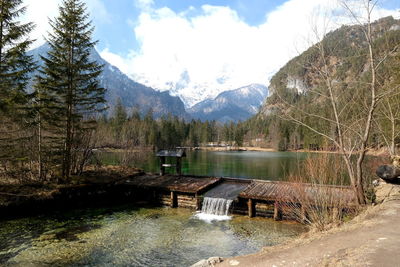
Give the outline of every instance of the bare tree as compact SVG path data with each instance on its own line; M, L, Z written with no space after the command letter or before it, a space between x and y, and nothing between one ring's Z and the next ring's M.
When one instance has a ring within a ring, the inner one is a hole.
M328 140L341 155L359 204L366 204L364 189L365 176L363 164L368 147L372 127L375 117L378 103L387 93L377 83L377 71L384 64L386 57L378 57L374 47L374 41L376 37L371 19L371 15L378 1L363 0L359 1L363 6L366 21L362 21L358 10L354 11L347 0L339 2L351 19L355 22L355 26L344 26L349 32L350 38L357 38L358 43L361 52L357 55L361 60L360 70L351 76L346 73L343 78L339 74L339 70L342 63L335 52L341 46L340 39L337 43L327 42L327 32L320 32L317 28L313 29L314 34L321 39L311 48L308 62L304 61L303 67L306 72L311 73L308 77L310 85L307 91L300 93L292 100L277 93L280 100L279 106L281 118L294 122L305 127L308 131L321 136Z
M398 139L400 139L400 94L399 92L396 96L385 97L381 102L378 109L378 116L374 120L376 127L384 143L388 149L389 154L392 156L396 155L396 148L398 143Z

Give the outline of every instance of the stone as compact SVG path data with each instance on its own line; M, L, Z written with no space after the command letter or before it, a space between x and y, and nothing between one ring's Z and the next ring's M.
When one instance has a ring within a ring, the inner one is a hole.
M383 166L379 166L376 171L377 176L387 181L394 182L398 182L400 179L399 180L400 174L400 168L397 167L393 165L381 165Z
M205 259L203 259L201 260L196 263L190 266L193 267L209 267L208 261Z
M207 260L211 266L212 266L217 263L219 263L223 261L223 258L221 257L212 257Z
M216 266L214 265L223 261L223 258L221 257L210 257L209 259L205 259L201 260L198 262L190 266L193 267L211 267Z

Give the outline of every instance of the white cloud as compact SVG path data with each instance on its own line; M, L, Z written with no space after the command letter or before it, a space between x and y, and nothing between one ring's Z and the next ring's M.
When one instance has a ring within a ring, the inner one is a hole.
M24 0L23 5L27 7L26 12L22 18L22 22L33 22L36 26L34 30L31 34L31 38L36 40L32 48L38 47L44 43L48 32L52 30L49 24L49 18L53 19L58 16L59 12L58 6L62 3L62 0ZM91 14L92 19L99 23L108 23L112 21L103 3L99 0L86 0L85 2L89 13Z
M61 0L40 0L40 2L36 0L24 0L23 5L27 7L27 10L25 14L22 19L23 22L33 22L36 26L35 30L31 34L31 38L37 40L33 46L33 47L37 47L44 43L44 38L47 34L47 32L51 30L51 28L48 22L48 18L54 18L58 13L58 6Z
M136 6L137 7L143 10L149 10L154 4L154 0L135 0L134 2Z
M126 55L113 54L112 47L101 52L104 58L138 81L160 90L171 90L173 94L181 96L188 106L206 98L213 97L222 91L236 88L252 83L268 84L270 77L291 58L306 49L314 40L310 30L313 22L320 26L326 22L318 11L327 10L327 14L333 13L340 14L335 0L289 0L265 16L265 21L257 26L249 26L231 7L205 5L197 10L193 7L178 13L166 7L155 9L153 0L133 0L142 13L138 18L130 18L128 23L133 29L139 48L130 50ZM24 0L24 4L29 7L23 21L33 21L37 26L31 37L39 40L34 44L37 46L43 43L43 38L50 29L48 18L53 18L58 15L58 5L62 0ZM88 8L97 27L102 23L111 23L111 18L101 0L86 0ZM327 28L333 29L348 21L347 17L338 17ZM389 10L379 9L374 14L374 18L395 14Z
M291 58L308 47L314 39L311 34L311 24L316 23L320 26L326 22L320 11L326 9L328 14L334 12L339 13L336 1L324 0L292 0L288 1L266 16L265 22L258 26L250 26L243 21L234 10L227 7L204 5L196 16L189 16L190 12L177 13L166 7L158 9L151 8L153 0L137 0L138 5L143 7L142 12L134 29L139 46L138 51L131 51L130 55L123 57L114 54L108 50L102 51L102 56L139 81L160 90L171 90L173 94L181 96L188 105L192 105L197 102L206 98L213 97L222 91L235 88L252 83L259 83L268 84L270 76L286 63ZM340 26L339 21L345 21L341 18L326 26L330 30ZM391 14L394 12L380 9L375 17Z

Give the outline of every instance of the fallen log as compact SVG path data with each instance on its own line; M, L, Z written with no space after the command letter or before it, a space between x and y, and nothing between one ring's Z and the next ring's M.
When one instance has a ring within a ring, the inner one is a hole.
M389 182L400 182L400 168L396 167L392 165L380 165L376 171L377 176Z

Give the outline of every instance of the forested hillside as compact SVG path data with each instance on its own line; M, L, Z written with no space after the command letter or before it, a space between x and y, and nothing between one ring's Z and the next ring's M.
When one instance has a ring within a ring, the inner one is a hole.
M291 60L272 77L270 85L270 96L263 105L259 114L249 122L251 129L255 128L255 124L262 124L267 126L263 133L272 146L283 150L304 148L315 149L332 146L323 136L301 124L305 122L318 131L325 132L334 132L338 130L332 127L333 115L330 100L328 96L328 87L336 96L334 100L338 103L338 115L344 121L349 121L366 112L368 99L366 89L370 84L371 73L369 69L369 52L362 25L344 26L328 34L318 43L297 57ZM376 71L376 86L379 94L375 118L373 122L369 143L371 147L387 146L392 147L399 144L400 118L400 87L400 21L390 17L385 17L371 24L372 36L372 51L375 56L374 64ZM360 127L354 123L347 131L352 131L351 127Z

